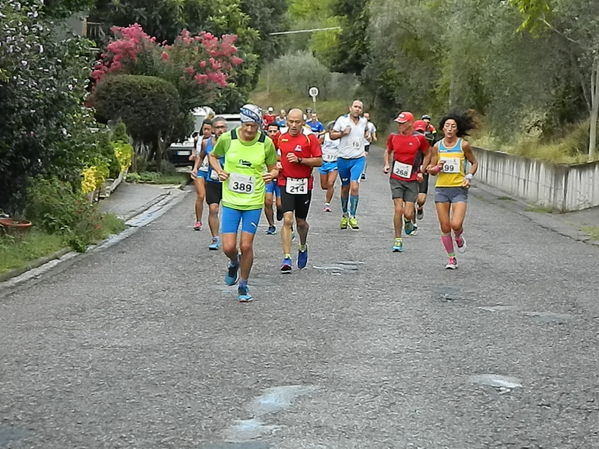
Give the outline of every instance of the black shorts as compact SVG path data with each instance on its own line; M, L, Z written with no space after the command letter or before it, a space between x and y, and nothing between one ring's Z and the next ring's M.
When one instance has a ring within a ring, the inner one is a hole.
M419 183L419 193L427 194L428 193L429 175L430 174L426 173L424 174L423 175L423 179L424 178L422 183Z
M206 197L205 195L207 205L214 204L219 204L222 199L222 183L218 182L206 181L205 183Z
M281 187L281 194L282 212L295 212L295 218L306 219L308 214L311 200L311 191L305 194L291 194L287 193L284 186Z

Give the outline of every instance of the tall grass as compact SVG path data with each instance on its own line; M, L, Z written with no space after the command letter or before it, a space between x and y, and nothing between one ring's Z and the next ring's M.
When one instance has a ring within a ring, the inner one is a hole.
M487 135L481 135L474 141L475 145L481 147L493 150L504 151L513 154L533 159L541 160L561 164L572 164L588 162L589 124L587 120L576 124L566 129L563 137L546 140L535 137L523 136L519 137L512 143L506 143ZM596 153L592 160L599 160L599 154Z

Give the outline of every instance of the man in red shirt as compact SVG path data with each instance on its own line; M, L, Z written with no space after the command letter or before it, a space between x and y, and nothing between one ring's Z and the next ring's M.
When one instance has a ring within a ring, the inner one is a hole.
M263 116L263 128L266 130L270 124L274 123L276 119L276 115L274 114L274 110L272 106L267 107L267 111Z
M387 150L384 154L384 173L390 173L390 184L394 206L394 223L395 239L392 249L395 253L403 251L403 245L401 235L403 218L405 217L406 234L410 234L414 228L412 222L415 212L415 204L419 190L419 183L423 181L422 166L427 167L430 160L429 144L424 136L420 134L414 134L414 115L409 112L401 112L394 121L398 123L398 133L389 135L387 142ZM393 155L392 166L389 160L389 155ZM419 155L420 151L424 156L423 161Z
M280 157L281 170L279 171L278 182L281 192L283 216L283 226L281 232L284 258L281 267L281 272L286 273L290 272L292 268L291 252L292 232L294 214L300 241L297 263L300 270L307 265L308 253L306 244L309 225L306 220L310 206L313 184L312 169L322 165L322 158L321 147L317 137L313 134L307 135L303 133L304 122L303 113L300 109L291 109L287 116L288 129L285 133L278 135L274 142Z

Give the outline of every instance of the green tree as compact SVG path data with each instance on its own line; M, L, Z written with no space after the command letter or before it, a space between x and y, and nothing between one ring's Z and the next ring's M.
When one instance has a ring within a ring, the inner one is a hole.
M558 36L566 46L570 56L570 62L576 65L577 71L576 78L580 85L589 114L589 142L588 151L590 159L596 151L597 145L597 126L599 118L599 37L597 31L599 27L599 4L593 1L583 0L511 0L510 2L522 15L524 19L518 29L522 31L527 30L537 37L541 37L546 32L550 32Z
M153 158L157 160L162 160L166 142L170 143L174 124L181 110L179 94L174 86L166 80L156 77L137 75L115 74L106 77L96 88L94 94L94 100L98 119L105 122L122 120L136 144L138 155L144 159ZM140 144L148 144L151 149L150 155L144 152L145 147Z
M42 16L42 1L21 2L14 0L4 0L0 6L0 118L0 208L15 211L25 203L24 194L31 175L55 175L73 182L78 179L83 161L96 151L96 147L87 138L89 131L90 115L81 105L90 71L91 60L88 42L74 36L61 40L54 35L52 24ZM75 140L78 144L75 148L71 145Z

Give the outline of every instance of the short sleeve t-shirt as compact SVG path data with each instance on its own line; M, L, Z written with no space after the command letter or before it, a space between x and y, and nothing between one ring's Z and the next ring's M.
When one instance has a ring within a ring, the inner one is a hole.
M366 129L367 121L364 117L360 117L357 124L350 118L349 113L338 118L333 127L334 131L340 132L349 126L351 130L350 134L342 137L339 139L339 144L338 157L348 159L361 158L365 153L365 140L364 138Z
M314 133L320 133L324 131L325 129L323 124L319 121L308 121L306 123Z
M387 150L393 153L393 165L391 168L391 178L406 181L417 181L418 166L421 162L419 157L419 152L426 153L429 149L429 145L425 137L420 134L409 135L397 134L390 134L387 140Z
M262 176L266 167L275 164L277 160L276 150L271 139L260 133L250 142L241 141L238 136L239 128L220 136L212 152L216 157L225 157L224 169L229 175L229 179L223 183L223 195L222 204L227 207L242 210L249 210L262 208L264 201L265 184ZM234 134L238 138L232 138Z
M294 136L288 133L279 136L276 142L277 148L280 155L280 160L282 168L278 178L278 186L285 186L288 178L308 178L308 189L311 190L313 186L312 172L313 168L302 164L292 163L287 160L287 154L293 153L300 158L306 158L321 157L322 155L320 143L314 134L305 135L301 134Z

